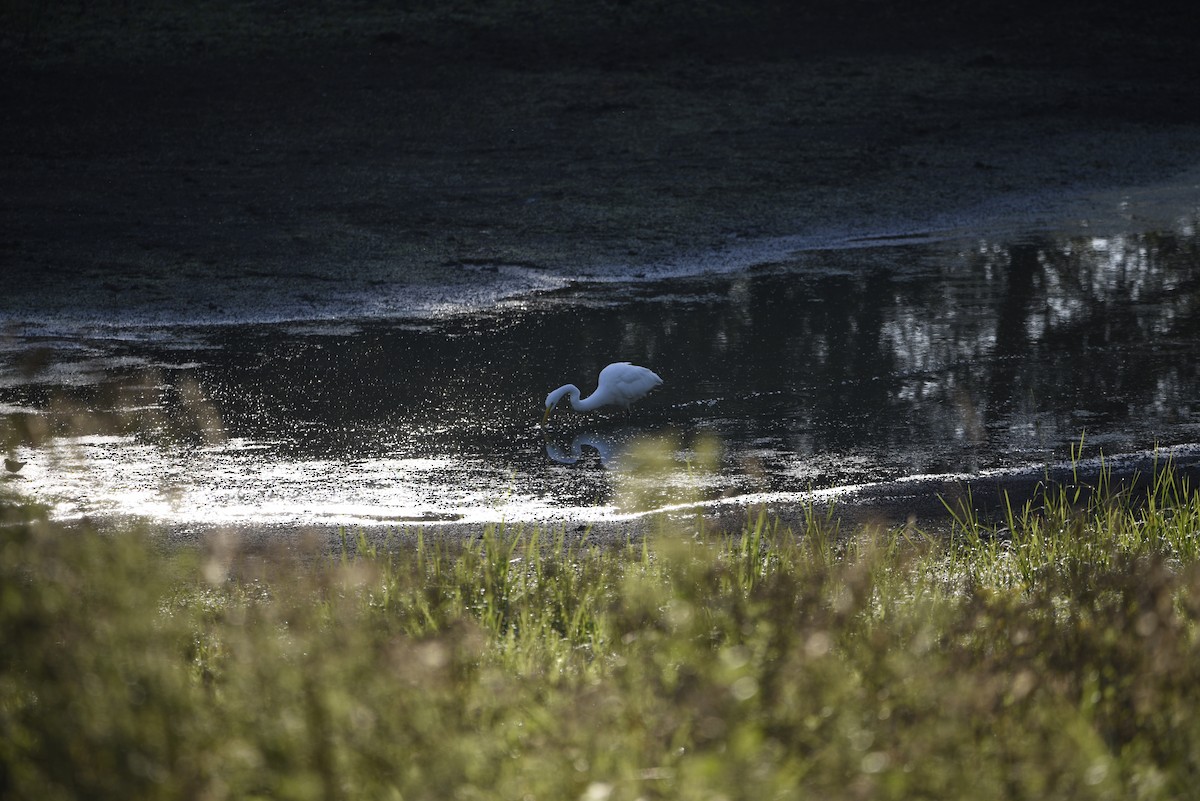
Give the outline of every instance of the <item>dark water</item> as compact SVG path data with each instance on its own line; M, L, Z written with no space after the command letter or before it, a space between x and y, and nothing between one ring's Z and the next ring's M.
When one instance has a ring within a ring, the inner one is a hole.
M585 285L505 303L489 312L433 320L127 331L119 338L31 338L8 341L0 388L10 439L28 461L20 488L58 505L59 514L144 514L178 524L377 522L436 520L596 518L688 498L753 497L784 504L814 490L933 473L964 473L1065 460L1082 435L1086 452L1113 454L1200 440L1200 244L1195 213L1160 232L1064 239L1033 234L1004 241L953 241L814 252L733 275ZM561 409L545 431L537 426L546 392L568 381L589 392L601 367L620 359L654 368L666 383L630 413L584 415ZM658 438L667 450L652 482L638 486L628 478L647 456L629 452L644 437Z

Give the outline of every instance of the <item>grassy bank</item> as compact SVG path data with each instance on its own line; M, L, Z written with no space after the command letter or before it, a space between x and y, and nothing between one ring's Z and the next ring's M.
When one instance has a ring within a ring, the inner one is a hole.
M1145 498L1110 487L1088 499L1056 489L993 530L961 512L950 537L928 538L913 530L841 532L831 520L810 517L806 531L783 531L761 518L734 537L672 531L624 548L599 548L529 532L487 531L475 542L375 550L363 542L332 558L239 554L228 548L165 553L140 535L105 536L33 522L6 526L0 536L0 796L11 798L765 799L770 798L1170 798L1188 794L1200 778L1200 565L1200 497L1165 470Z

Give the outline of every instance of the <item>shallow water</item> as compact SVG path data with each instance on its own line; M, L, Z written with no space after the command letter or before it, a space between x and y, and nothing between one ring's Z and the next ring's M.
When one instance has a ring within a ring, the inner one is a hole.
M184 528L228 524L322 525L494 520L599 520L692 500L753 499L786 505L816 491L934 473L967 473L1065 460L1083 436L1085 453L1117 454L1200 440L1200 213L1194 209L1160 231L1102 236L1015 235L988 239L916 240L802 253L745 271L667 279L584 283L496 303L488 311L409 319L255 325L140 327L65 336L27 332L7 338L0 353L0 408L15 454L29 463L10 485L51 505L60 517L141 515ZM545 431L537 426L546 392L569 381L590 392L599 368L617 359L653 367L666 383L629 413L584 415L561 409ZM648 437L659 443L658 452L638 447Z

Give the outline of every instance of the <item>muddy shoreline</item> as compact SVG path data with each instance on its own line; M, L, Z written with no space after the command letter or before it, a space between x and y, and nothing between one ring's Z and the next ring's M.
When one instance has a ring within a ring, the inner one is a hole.
M199 545L238 553L317 556L348 550L353 554L361 541L382 550L414 545L419 535L427 542L461 543L481 538L487 529L511 536L535 537L549 546L560 536L565 542L615 546L659 536L700 537L741 532L762 523L798 533L807 530L810 513L845 536L909 528L926 536L949 536L955 516L972 517L1003 540L1008 534L1006 523L1009 510L1018 520L1027 507L1036 515L1046 497L1058 499L1061 493L1084 509L1098 488L1116 497L1127 492L1134 507L1141 504L1159 472L1169 463L1174 476L1193 485L1200 477L1200 447L1187 446L1172 452L1133 454L1102 464L1099 460L1049 465L1037 469L1004 471L985 476L929 476L818 494L805 504L735 503L700 503L693 507L625 519L578 521L559 517L540 521L473 523L447 522L365 526L295 526L291 525L153 527L164 535L163 544L188 548ZM88 521L123 531L138 521Z
M491 25L408 18L338 19L337 35L318 36L329 17L258 18L195 44L212 21L140 19L136 2L124 13L30 23L32 34L6 40L9 78L2 89L0 247L8 279L0 319L9 326L55 313L94 323L229 322L409 314L418 309L504 295L507 269L517 290L573 276L628 275L778 237L832 240L1014 221L1056 226L1118 211L1078 202L1094 192L1171 181L1200 163L1200 97L1178 35L1094 13L1079 19L1071 42L1047 48L1057 17L1029 14L989 35L971 19L928 5L929 27L851 3L849 20L818 4L811 18L732 17L722 39L704 18L601 19L596 36L503 18Z

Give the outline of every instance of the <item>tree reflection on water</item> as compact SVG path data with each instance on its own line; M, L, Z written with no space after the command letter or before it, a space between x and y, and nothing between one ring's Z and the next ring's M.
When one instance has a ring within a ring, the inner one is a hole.
M787 491L935 472L961 472L1063 459L1080 435L1109 454L1197 440L1200 430L1200 250L1193 218L1166 232L1061 239L1042 233L1011 242L975 241L817 251L736 275L575 287L487 312L426 321L364 322L324 330L277 326L235 326L186 332L197 345L181 363L177 342L150 337L17 343L0 377L0 403L23 411L5 415L10 446L35 429L40 443L64 435L115 433L125 436L146 468L187 486L189 461L170 451L202 447L226 486L241 474L263 476L263 465L308 464L333 504L342 480L367 503L390 482L408 483L397 514L443 514L445 492L473 498L504 495L603 505L613 487L599 458L580 458L589 442L633 441L640 432L688 442L707 435L721 441L723 487L710 478L712 492ZM647 365L664 377L665 385L626 414L557 416L545 440L536 426L546 391L568 380L589 391L601 366L622 358ZM230 487L249 509L279 488L259 485ZM373 469L370 488L353 478L374 463L423 466L411 475ZM307 498L302 470L290 476L285 491ZM20 354L37 350L39 369L22 372ZM108 438L100 440L110 451L125 440ZM153 452L171 465L154 467Z

